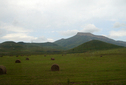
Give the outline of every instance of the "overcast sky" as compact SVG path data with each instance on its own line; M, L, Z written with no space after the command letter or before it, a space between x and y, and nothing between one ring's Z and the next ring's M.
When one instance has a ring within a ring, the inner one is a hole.
M17 42L21 41L28 42L52 42L58 40L62 38L68 38L73 36L77 34L77 32L88 32L92 33L96 35L103 35L113 39L116 40L126 41L126 0L0 0L0 42L9 41L13 41Z

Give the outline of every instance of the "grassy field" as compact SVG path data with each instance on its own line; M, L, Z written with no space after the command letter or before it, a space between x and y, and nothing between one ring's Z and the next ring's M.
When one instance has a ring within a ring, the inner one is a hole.
M50 55L46 55L46 57L43 56L45 55L41 55L21 56L17 57L15 56L6 56L0 57L0 65L4 65L5 66L7 70L7 74L3 75L0 75L0 85L126 85L126 49L116 49L114 50L100 51L83 53L69 54L64 55L60 54ZM54 64L58 64L60 67L60 71L51 71L51 66ZM15 63L16 58L21 60L21 63ZM30 60L25 60L28 56ZM55 58L55 60L51 60L51 58ZM103 55L102 56L102 57L99 56Z

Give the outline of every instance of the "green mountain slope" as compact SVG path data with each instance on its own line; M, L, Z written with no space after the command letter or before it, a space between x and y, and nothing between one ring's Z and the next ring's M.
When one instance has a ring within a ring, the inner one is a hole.
M125 48L123 46L119 46L112 44L107 43L102 41L97 40L94 40L90 41L78 46L79 47L76 47L70 50L68 50L68 52L72 53L76 53L79 52L77 53L90 51L105 50L113 49L120 48Z
M99 40L104 42L113 44L121 46L125 46L126 48L126 42L120 41L116 41L112 39L108 38L104 36L94 35L90 33L86 33L78 32L75 36L65 39L58 40L53 43L55 43L59 45L68 49L71 49L80 45L86 42L93 40Z

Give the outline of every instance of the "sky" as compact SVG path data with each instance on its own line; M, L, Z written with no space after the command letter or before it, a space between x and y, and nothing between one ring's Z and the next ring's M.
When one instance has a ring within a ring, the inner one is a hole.
M0 43L7 41L24 42L35 42L39 43L46 42L53 42L60 39L64 38L65 39L73 36L77 34L77 32L85 32L83 33L89 32L96 35L102 35L110 38L116 40L125 41L126 43L126 0L0 0Z

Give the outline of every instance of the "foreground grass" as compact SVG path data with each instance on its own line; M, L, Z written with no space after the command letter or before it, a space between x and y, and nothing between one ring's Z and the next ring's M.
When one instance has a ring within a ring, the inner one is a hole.
M18 56L20 57L12 56L13 57L8 56L0 57L0 65L2 65L6 66L7 70L7 74L3 75L0 75L0 85L68 85L66 84L73 85L118 85L126 85L126 49L116 49L114 50L100 51L88 53L72 54L68 54L63 56L60 54L51 55L47 55L45 58L44 55L40 55L24 56ZM58 64L60 67L60 71L51 71L51 65L53 64ZM16 58L21 60L21 63L15 63ZM51 59L52 57L56 59L53 62ZM26 57L29 57L30 60L25 60ZM103 55L102 56L102 57L99 56Z

